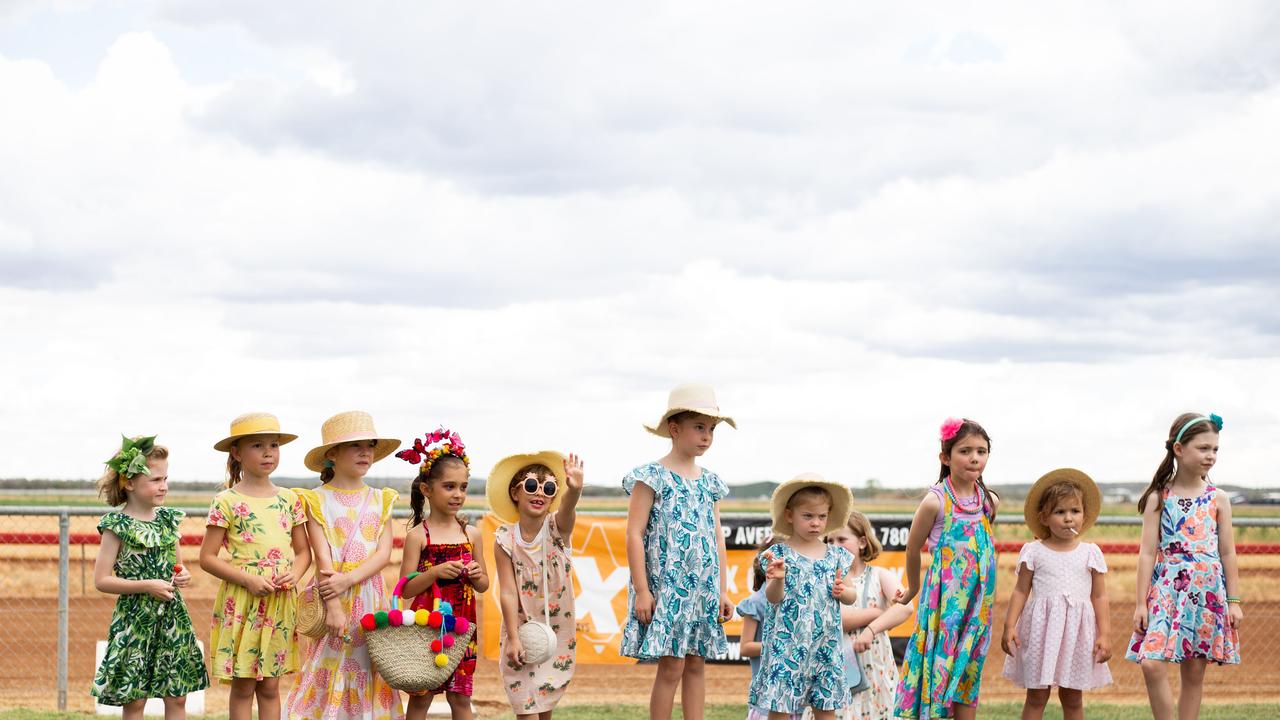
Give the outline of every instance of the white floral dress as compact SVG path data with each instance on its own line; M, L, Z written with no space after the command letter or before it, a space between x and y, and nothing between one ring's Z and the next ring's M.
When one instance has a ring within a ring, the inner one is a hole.
M332 633L318 639L305 651L300 674L288 698L286 714L290 719L329 720L351 719L378 720L403 718L399 695L372 668L364 633L358 621L366 613L389 607L389 598L381 573L376 573L365 581L348 589L340 599L348 617L350 643ZM398 496L393 489L376 490L366 486L359 490L345 492L323 484L320 488L298 490L309 515L325 527L335 571L342 572L353 570L372 555Z
M698 478L685 479L656 461L632 470L623 480L623 488L629 496L637 482L651 486L655 496L643 536L647 580L656 602L651 623L641 624L634 614L635 588L629 583L628 618L623 630L621 655L641 659L695 655L705 657L724 657L727 652L727 642L719 617L720 587L720 561L715 530L714 504L728 494L728 487L719 476L703 468Z

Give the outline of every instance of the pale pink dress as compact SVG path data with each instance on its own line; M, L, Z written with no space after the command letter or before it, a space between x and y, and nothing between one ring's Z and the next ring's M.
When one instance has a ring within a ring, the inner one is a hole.
M1083 690L1101 687L1112 681L1108 665L1093 662L1093 651L1097 633L1096 617L1091 600L1092 570L1104 574L1107 570L1103 554L1096 544L1080 542L1075 549L1063 552L1051 550L1037 540L1024 545L1019 558L1018 573L1024 565L1034 573L1031 594L1018 621L1017 628L1021 647L1015 655L1006 657L1003 674L1019 687L1037 689L1055 686Z

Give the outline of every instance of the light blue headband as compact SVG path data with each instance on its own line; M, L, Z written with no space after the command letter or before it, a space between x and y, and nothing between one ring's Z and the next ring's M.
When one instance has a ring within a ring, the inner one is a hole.
M1174 441L1175 444L1180 443L1181 439L1186 431L1192 426L1202 421L1206 421L1212 424L1216 431L1221 431L1223 424L1223 419L1216 414L1211 413L1207 416L1200 416L1187 421L1181 428L1176 435Z

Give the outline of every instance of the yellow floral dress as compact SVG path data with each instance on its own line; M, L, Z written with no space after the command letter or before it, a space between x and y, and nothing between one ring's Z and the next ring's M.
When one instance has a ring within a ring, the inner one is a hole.
M357 718L364 720L399 719L404 718L398 693L373 671L364 633L359 620L365 613L389 608L389 596L380 572L348 589L340 599L348 619L350 642L330 633L315 641L305 652L301 671L287 701L286 716L291 719L330 720ZM397 492L388 488L378 490L366 486L354 491L337 490L327 484L318 488L298 490L308 514L324 527L335 571L348 572L358 567L374 553L398 496Z
M254 678L260 680L295 672L298 668L295 627L297 608L297 590L292 588L255 598L243 585L222 581L214 605L210 638L212 675L227 683L233 678ZM293 564L292 529L306 520L301 501L294 491L282 488L272 497L255 497L239 492L233 487L216 494L209 511L206 526L226 529L223 547L229 554L232 565L248 573L269 578L288 573Z

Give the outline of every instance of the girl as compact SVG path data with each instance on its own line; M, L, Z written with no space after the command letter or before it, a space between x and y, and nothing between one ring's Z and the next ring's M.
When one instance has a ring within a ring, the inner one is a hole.
M855 607L842 609L843 628L849 635L854 651L860 654L862 668L868 679L869 687L865 692L854 694L849 705L841 715L842 720L886 720L893 715L894 697L900 679L887 631L907 620L911 614L910 606L893 603L892 599L902 590L898 575L884 567L874 567L868 564L880 555L882 547L869 520L860 512L852 510L845 526L837 529L827 536L827 541L848 549L854 557L850 575L858 603Z
M736 609L743 622L740 641L740 655L749 659L752 681L758 675L762 647L762 624L770 604L765 596L764 585L765 581L763 568L767 563L768 549L781 542L782 537L772 537L762 542L751 571L753 593L737 605ZM769 711L748 705L747 720L767 720ZM791 714L788 720L800 720L801 714Z
M1173 697L1166 678L1165 663L1180 663L1181 685L1178 716L1191 719L1198 716L1207 661L1230 665L1240 661L1237 631L1242 615L1229 497L1209 483L1207 475L1216 460L1222 418L1186 412L1174 420L1165 443L1166 455L1137 504L1143 520L1133 635L1126 657L1141 664L1154 717L1158 720L1173 719Z
M847 576L853 560L846 548L823 543L823 535L844 525L853 499L848 488L808 472L778 486L771 499L774 534L787 539L769 550L765 560L765 595L770 604L765 612L760 671L751 682L748 703L751 707L769 710L768 720L783 720L810 707L816 720L835 720L835 710L848 704L849 689L844 668L839 603L849 605L857 600Z
M734 420L720 413L710 386L690 384L677 387L670 392L667 411L648 432L671 439L671 451L660 460L633 469L623 480L623 490L630 496L627 526L627 555L630 572L628 617L622 634L621 655L657 661L658 666L650 701L650 718L670 718L677 684L681 687L683 718L701 720L704 712L705 684L705 658L723 656L728 650L722 624L731 617L733 608L726 595L725 546L716 505L729 491L721 477L696 465L696 460L711 446L716 425L722 420L735 427Z
M984 485L983 474L990 451L990 436L976 421L950 418L941 425L940 478L922 501L913 518L906 551L907 589L894 599L905 605L920 591L920 552L927 539L932 555L917 616L917 624L904 661L905 673L898 690L896 716L906 718L956 717L960 720L975 718L982 671L989 645L996 577L996 560L991 528L999 503L999 496Z
M298 669L294 628L297 609L296 583L312 563L305 526L306 517L302 502L292 490L275 487L269 476L279 463L279 447L298 436L281 432L277 418L267 413L249 413L231 421L230 435L214 445L215 450L227 453L228 488L216 495L209 511L200 556L201 569L222 580L214 605L210 642L213 676L231 685L229 715L231 720L249 720L256 696L259 718L280 717L279 678ZM218 555L224 546L230 554L230 563Z
M1056 684L1065 720L1084 719L1082 691L1101 687L1112 682L1106 663L1110 657L1109 606L1105 586L1106 564L1099 546L1081 541L1078 536L1094 524L1100 508L1100 492L1090 477L1075 469L1059 469L1040 478L1028 493L1024 506L1025 522L1039 540L1023 544L1016 572L1018 581L1011 597L1001 644L1006 655L1003 674L1019 687L1027 688L1022 720L1042 719L1052 689Z
M208 687L208 677L188 612L178 590L190 584L190 571L176 563L182 511L162 506L167 492L168 450L149 437L124 438L119 452L107 462L107 470L97 483L100 495L112 506L124 506L103 516L97 526L102 538L95 568L95 588L101 592L119 595L108 631L108 645L91 691L101 704L123 707L123 718L141 719L147 698L162 697L166 720L184 719L186 694Z
M372 489L362 481L372 464L392 453L401 441L378 436L369 414L352 410L331 417L322 425L322 444L308 452L303 462L307 468L320 473L321 487L297 490L306 510L308 537L317 570L315 589L324 603L327 634L313 643L305 653L300 674L287 700L287 717L313 719L357 718L377 720L403 717L397 692L373 671L359 617L388 605L386 587L381 572L389 562L392 542L391 513L399 494L390 488Z
M548 720L572 678L576 651L576 625L569 549L576 520L576 507L584 482L583 462L575 455L566 456L553 452L509 456L495 465L486 488L492 511L503 521L510 523L495 533L494 556L500 583L503 623L500 629L501 675L514 714L521 720ZM518 632L522 622L545 622L548 616L556 637L556 646L550 657L536 665L528 665Z
M480 549L482 538L478 527L468 525L457 515L465 501L469 475L469 459L458 433L441 428L414 442L414 446L397 454L399 458L421 466L412 486L411 503L413 515L406 534L400 575L405 576L414 571L421 573L404 585L401 597L414 598L411 609L431 609L435 596L451 603L455 617L465 617L475 626L477 619L476 594L487 591L490 582ZM434 695L444 692L454 720L473 718L471 700L477 656L478 627L460 663L449 680L433 692L410 695L406 716L411 720L425 718ZM430 506L424 517L424 503Z

